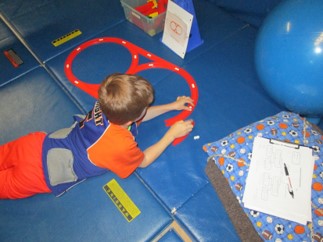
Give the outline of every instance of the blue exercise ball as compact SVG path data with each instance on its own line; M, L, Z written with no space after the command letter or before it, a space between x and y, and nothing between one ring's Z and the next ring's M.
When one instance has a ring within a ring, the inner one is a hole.
M255 63L257 72L260 80L264 87L272 98L289 110L300 114L314 120L319 120L323 115L323 0L287 0L280 3L265 19L259 31L256 42L255 55Z

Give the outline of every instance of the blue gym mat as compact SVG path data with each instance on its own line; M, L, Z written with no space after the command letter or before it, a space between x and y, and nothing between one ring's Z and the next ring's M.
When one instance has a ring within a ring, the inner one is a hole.
M0 240L3 241L112 241L147 241L151 240L172 221L171 217L149 191L145 187L134 174L125 180L121 180L111 173L108 174L88 180L77 186L60 198L56 198L51 195L40 195L27 199L11 201L7 200L0 200L1 211L0 220ZM133 221L129 222L124 218L103 189L103 186L114 178L141 212Z
M80 109L76 106L70 97L64 92L53 78L42 68L38 67L19 77L4 86L0 87L1 119L1 131L0 142L1 144L17 138L30 132L41 131L51 132L71 125L73 119L72 114L81 113Z
M49 59L80 43L94 35L119 23L125 21L122 8L119 1L112 1L100 0L90 3L85 0L74 0L70 1L58 0L53 1L41 0L32 0L27 2L22 0L4 0L0 2L0 11L4 18L16 32L31 49L39 59L40 61L45 62ZM79 30L81 34L67 42L54 47L52 42L61 38L67 35L72 35L74 30Z
M2 70L0 73L0 86L1 86L7 83L21 75L39 66L39 64L29 51L25 47L17 38L12 31L8 28L4 22L0 18L0 65Z

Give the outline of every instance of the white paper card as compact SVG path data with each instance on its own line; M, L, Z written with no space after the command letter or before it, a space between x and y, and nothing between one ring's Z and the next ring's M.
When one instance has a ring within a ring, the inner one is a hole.
M193 19L193 15L188 12L176 4L172 1L169 1L168 4L165 20L164 32L163 33L162 42L166 45L178 55L182 58L184 58L186 53L188 43L192 24Z
M244 207L269 214L306 225L307 221L312 221L311 212L311 187L314 163L314 159L311 148L260 137L254 139L252 155L249 172L246 181L246 185L243 198Z

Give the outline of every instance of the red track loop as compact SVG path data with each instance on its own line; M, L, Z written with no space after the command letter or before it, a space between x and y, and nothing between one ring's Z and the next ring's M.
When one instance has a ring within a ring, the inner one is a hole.
M67 58L65 62L64 70L67 77L70 82L77 87L93 97L97 99L98 97L98 89L100 84L92 84L86 83L77 78L74 74L72 70L72 64L76 56L81 52L90 46L105 43L114 43L119 44L127 48L130 53L132 57L132 61L130 66L126 72L128 74L136 74L140 72L145 70L154 68L165 69L170 70L178 74L184 78L188 84L190 89L190 95L194 102L194 106L191 107L191 111L184 110L177 115L169 119L165 120L166 126L171 126L176 122L180 120L185 120L193 111L197 104L198 98L198 89L195 81L191 75L183 69L153 54L127 41L118 38L108 37L98 38L85 42L71 52ZM150 63L139 64L140 55L152 61ZM184 140L186 136L175 140L173 143L174 146Z

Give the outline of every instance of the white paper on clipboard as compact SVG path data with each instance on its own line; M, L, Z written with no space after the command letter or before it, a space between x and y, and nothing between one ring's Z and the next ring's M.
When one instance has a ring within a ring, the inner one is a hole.
M243 197L244 207L300 223L304 225L311 220L311 187L314 163L314 159L311 148L303 146L260 137L254 139L252 155L249 172L246 181L246 185Z

